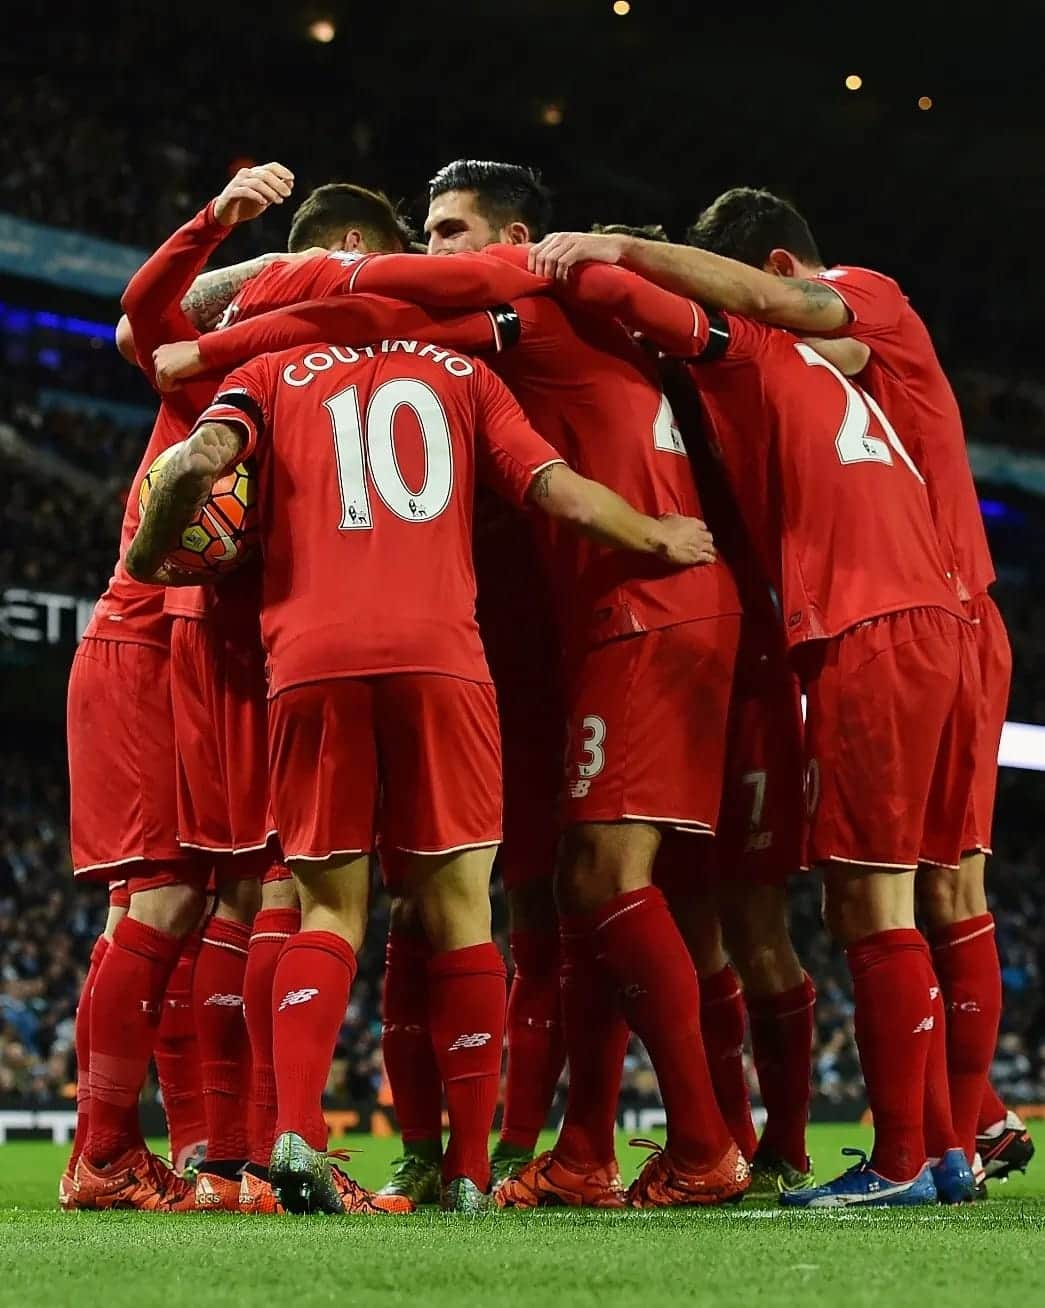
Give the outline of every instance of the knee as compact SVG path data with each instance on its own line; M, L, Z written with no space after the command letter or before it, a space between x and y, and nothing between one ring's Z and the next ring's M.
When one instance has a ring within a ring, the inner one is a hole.
M263 885L261 889L261 905L262 909L279 910L295 910L301 905L296 884L292 877L278 881L273 881Z
M918 872L916 885L918 909L926 925L931 929L943 927L959 919L956 915L959 899L958 870L934 866L923 866Z
M392 899L389 916L389 931L399 935L406 935L418 937L423 937L424 929L416 901L411 897L399 895Z
M254 877L223 881L219 884L215 916L249 925L253 920L260 906L261 896L261 887Z
M132 895L129 916L135 920L162 932L181 938L187 935L200 924L207 898L199 886L187 884L178 884L138 892Z
M651 884L653 864L660 841L659 831L644 824L604 824L589 823L575 825L567 832L556 876L555 896L561 913L584 914L594 912L616 896Z

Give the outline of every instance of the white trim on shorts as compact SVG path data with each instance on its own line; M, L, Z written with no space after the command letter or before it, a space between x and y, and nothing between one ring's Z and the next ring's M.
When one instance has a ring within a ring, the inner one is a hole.
M371 854L376 851L360 848L333 850L325 853L311 854L295 854L284 852L283 862L288 862L296 860L303 861L325 861L331 858L348 855L362 856Z
M398 846L392 847L399 852L411 855L424 856L437 856L477 849L496 847L502 843L502 838L491 841L481 842L472 842L454 847L432 850L413 850Z
M261 843L244 846L213 846L198 844L184 841L179 838L178 843L182 848L206 853L235 855L260 851L265 849L271 840L278 838L278 832L272 828Z
M835 855L830 855L817 861L819 863L832 862L857 866L864 866L899 871L917 871L918 864L896 864L849 858Z
M691 821L674 817L670 817L625 813L620 815L620 819L603 819L611 823L615 821L636 821L669 826L673 829L686 834L703 834L714 835L715 831L708 823L698 820ZM581 818L574 826L586 820Z
M162 860L150 859L142 855L137 855L115 861L75 867L73 871L74 877L87 873L106 869L125 866L137 863L162 862L174 861L175 856Z

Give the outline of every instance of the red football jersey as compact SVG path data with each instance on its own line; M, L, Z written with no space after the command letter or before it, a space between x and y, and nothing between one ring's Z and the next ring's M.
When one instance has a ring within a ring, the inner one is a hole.
M933 525L925 482L877 402L790 333L737 317L723 316L728 335L724 352L692 365L712 440L727 472L740 511L767 575L779 594L789 644L836 635L873 616L923 606L935 606L962 613Z
M871 350L870 361L859 382L875 398L903 436L907 448L926 481L933 517L946 557L969 597L983 592L996 578L969 461L959 406L938 359L929 332L895 281L881 274L861 268L839 266L820 274L849 308L853 320L834 335L851 337L865 343Z
M218 320L217 329L227 328L243 318L257 315L303 301L348 293L351 277L366 256L354 252L330 251L291 261L275 260L243 285Z
M264 356L231 373L203 418L239 423L248 434L242 457L257 453L263 563L262 633L270 661L271 693L310 681L407 671L441 673L486 682L489 676L475 618L475 577L472 556L472 514L477 479L520 506L536 473L560 458L532 429L504 386L480 363L413 340L395 340L359 350L331 345Z

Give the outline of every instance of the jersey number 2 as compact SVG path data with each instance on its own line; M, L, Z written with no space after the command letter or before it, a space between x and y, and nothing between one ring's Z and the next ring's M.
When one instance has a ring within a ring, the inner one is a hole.
M439 398L429 386L418 379L396 378L383 383L371 395L363 422L357 386L351 386L323 402L332 422L341 504L340 530L370 530L373 526L370 497L371 483L387 509L404 521L428 522L442 514L449 502L453 483L452 447L447 417ZM395 415L402 405L412 410L420 428L425 454L425 479L419 490L413 491L405 484L397 459L394 439Z

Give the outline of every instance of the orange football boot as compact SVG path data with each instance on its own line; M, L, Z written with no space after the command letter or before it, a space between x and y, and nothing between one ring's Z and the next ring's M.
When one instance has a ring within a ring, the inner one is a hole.
M246 1214L259 1214L263 1215L282 1214L284 1210L277 1199L270 1183L246 1171L242 1175L239 1193L238 1212Z
M82 1207L77 1196L73 1171L68 1168L63 1173L59 1181L58 1198L59 1206L62 1211L73 1211Z
M634 1208L652 1208L682 1206L706 1206L738 1201L751 1184L750 1166L733 1141L715 1165L697 1170L686 1169L675 1161L666 1149L649 1140L631 1140L632 1146L649 1148L652 1152L627 1194L627 1205Z
M624 1190L615 1161L605 1166L581 1171L570 1168L548 1151L539 1155L524 1167L517 1175L502 1182L494 1192L495 1201L501 1207L533 1208L543 1206L572 1206L605 1209L619 1209L626 1206Z
M240 1212L240 1203L241 1183L239 1179L230 1179L200 1170L195 1179L195 1203L198 1211L219 1212Z
M132 1209L149 1212L196 1212L195 1192L192 1185L181 1178L164 1162L143 1147L137 1147L106 1168L93 1168L82 1155L74 1175L73 1186L78 1207L100 1210L117 1209Z

